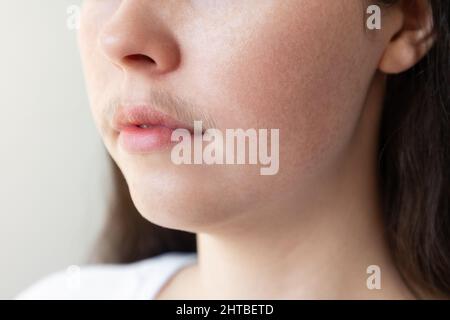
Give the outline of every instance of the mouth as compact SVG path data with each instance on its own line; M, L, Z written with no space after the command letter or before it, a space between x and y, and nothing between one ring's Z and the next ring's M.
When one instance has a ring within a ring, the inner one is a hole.
M166 149L178 142L171 139L173 131L177 129L184 129L190 132L191 136L194 132L193 127L155 109L150 106L119 107L113 117L113 128L118 134L118 140L121 147L129 153L149 153Z

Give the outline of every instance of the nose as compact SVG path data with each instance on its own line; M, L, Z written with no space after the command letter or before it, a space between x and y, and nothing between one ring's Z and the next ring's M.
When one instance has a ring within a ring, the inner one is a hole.
M124 1L111 18L106 22L101 31L98 39L101 50L112 63L127 73L141 73L147 75L161 75L171 72L176 69L180 62L180 52L178 44L174 36L167 27L167 21L162 22L150 8L148 5L131 1Z

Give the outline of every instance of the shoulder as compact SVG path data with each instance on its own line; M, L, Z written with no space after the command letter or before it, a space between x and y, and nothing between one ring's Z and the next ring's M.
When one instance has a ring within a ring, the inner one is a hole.
M16 296L17 300L44 300L51 299L60 300L99 299L103 300L126 299L151 299L165 282L178 268L195 261L196 253L169 252L151 258L128 264L104 264L80 266L72 266L64 270L53 273L43 278Z

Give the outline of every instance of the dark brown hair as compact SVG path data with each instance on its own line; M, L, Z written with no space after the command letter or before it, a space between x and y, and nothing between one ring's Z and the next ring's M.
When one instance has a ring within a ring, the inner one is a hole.
M386 226L393 253L398 266L408 283L418 291L434 294L450 296L450 183L450 48L450 0L430 0L434 21L435 45L426 57L410 71L388 78L386 99L381 122L381 140L379 158L382 194ZM408 5L414 5L414 1L409 1Z
M450 106L450 0L429 0L433 11L436 42L429 54L411 70L388 78L386 98L381 123L379 155L379 172L386 228L392 251L398 267L410 287L419 295L419 292L450 296L450 190L449 180L450 174L450 132L449 128ZM115 164L111 161L112 165L114 190L110 204L110 215L96 251L98 260L105 262L130 262L154 256L167 251L196 251L195 234L162 228L147 221L138 213L131 200L124 178ZM393 4L401 0L380 0L387 4Z

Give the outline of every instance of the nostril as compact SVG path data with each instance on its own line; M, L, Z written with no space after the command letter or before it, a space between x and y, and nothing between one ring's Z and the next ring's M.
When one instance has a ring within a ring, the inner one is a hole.
M131 62L138 62L155 64L155 62L153 59L146 55L142 54L133 54L135 55L130 55L125 58Z

